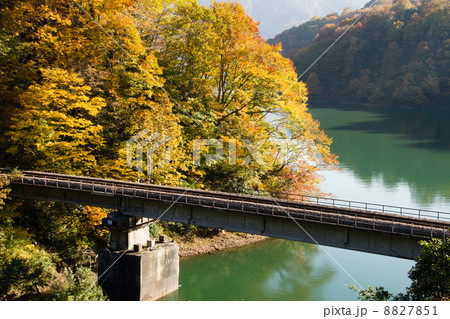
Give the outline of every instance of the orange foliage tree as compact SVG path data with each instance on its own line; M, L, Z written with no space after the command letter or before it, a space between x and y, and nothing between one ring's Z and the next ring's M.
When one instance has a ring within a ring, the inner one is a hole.
M282 57L279 46L271 46L259 35L258 24L246 14L242 6L235 2L212 2L211 7L203 7L193 0L170 1L157 16L158 24L150 29L143 24L142 34L148 45L156 50L156 56L162 68L166 91L177 100L184 111L179 112L187 153L192 153L194 139L221 139L225 153L236 150L236 166L227 158L211 163L204 163L200 166L191 166L188 175L196 176L209 188L243 192L251 190L282 191L313 191L318 180L316 175L317 165L314 161L318 154L325 165L336 164L336 158L330 152L331 141L319 127L319 123L312 118L307 108L307 92L305 84L298 81L291 61ZM292 140L283 159L279 145L283 140ZM258 160L251 151L245 141L257 146ZM215 152L215 146L205 147L204 152Z

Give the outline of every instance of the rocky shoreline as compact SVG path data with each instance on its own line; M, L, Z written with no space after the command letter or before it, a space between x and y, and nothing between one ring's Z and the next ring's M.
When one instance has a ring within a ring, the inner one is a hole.
M179 256L184 257L210 253L227 249L239 247L255 243L267 239L267 237L259 235L255 235L240 233L233 233L224 231L220 231L219 234L211 238L207 238L195 236L187 237L181 237L176 241L179 245Z

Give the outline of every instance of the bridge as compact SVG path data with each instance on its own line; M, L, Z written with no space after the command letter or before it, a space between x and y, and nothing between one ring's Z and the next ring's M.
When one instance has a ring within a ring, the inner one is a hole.
M417 241L447 237L450 224L450 214L448 213L325 198L298 195L288 200L272 198L268 196L254 196L167 186L40 172L24 171L16 176L8 170L0 169L0 175L10 178L11 196L26 199L44 200L93 206L117 210L127 216L162 220L222 229L354 250L410 259L416 259L421 249Z

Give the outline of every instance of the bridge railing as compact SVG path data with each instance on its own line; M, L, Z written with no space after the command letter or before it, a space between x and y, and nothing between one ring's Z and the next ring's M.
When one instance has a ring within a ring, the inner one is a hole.
M437 211L396 206L354 201L340 199L319 197L302 195L297 195L297 200L304 202L308 202L313 204L344 208L355 209L375 212L384 213L395 214L420 218L435 219L439 220L450 221L450 213L441 212Z
M403 216L407 216L421 218L441 220L450 222L450 213L424 209L412 208L398 206L364 202L316 196L306 195L295 193L272 192L250 189L244 189L250 194L260 196L271 197L277 199L284 199L301 202L307 202L311 204L321 205L339 208L345 208L369 211L374 212L392 214L397 214ZM176 181L180 183L180 188L183 182Z
M446 222L450 222L450 213L421 209L412 208L355 201L290 193L277 193L278 197L273 193L257 191L253 190L253 195L255 195L282 200L288 200L292 201L332 207L353 209L374 212L399 215L404 216L438 220ZM117 194L117 188L124 188L124 186L119 186L113 181L105 182L104 180L97 178L68 177L47 176L28 174L17 175L13 176L0 172L0 175L7 176L12 181L20 182L22 184L27 184L38 185L76 190L89 190L93 192L99 192L112 195ZM148 187L158 185L131 183L127 183L126 188L132 190L136 193L136 190L144 190ZM225 194L243 196L243 194L237 194L227 193ZM116 183L122 183L120 180ZM197 191L199 189L191 189Z

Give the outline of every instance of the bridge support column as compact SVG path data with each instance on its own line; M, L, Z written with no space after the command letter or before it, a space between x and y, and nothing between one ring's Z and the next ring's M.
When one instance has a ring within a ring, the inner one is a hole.
M111 229L111 246L99 252L98 261L98 270L99 282L109 299L116 301L122 300L133 301L156 300L178 289L179 267L178 245L172 241L167 241L166 236L160 236L159 240L149 238L149 220L126 216L115 212L102 221Z

